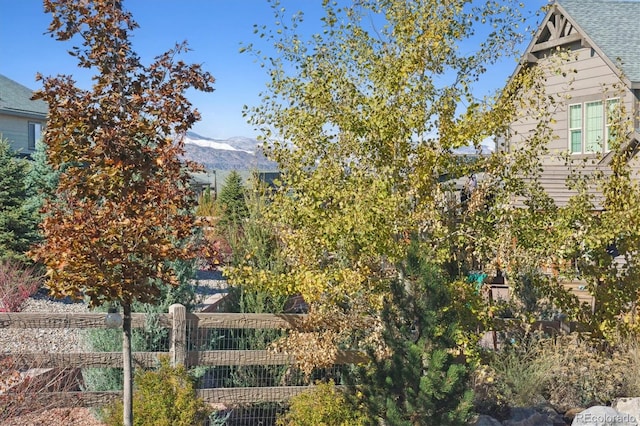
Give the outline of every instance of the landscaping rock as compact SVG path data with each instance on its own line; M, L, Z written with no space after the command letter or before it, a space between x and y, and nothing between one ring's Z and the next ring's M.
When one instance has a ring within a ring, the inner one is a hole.
M553 426L564 426L571 422L566 422L564 417L560 414L550 405L545 404L540 406L536 407L536 411L546 416Z
M564 412L564 419L566 423L571 423L577 414L585 410L585 408L583 407L574 407L569 409Z
M571 424L573 426L638 426L638 424L634 417L629 414L620 412L613 408L604 406L593 406L579 413L577 413Z
M503 426L553 426L553 422L546 416L538 412L534 409L530 408L519 408L517 409L512 409L512 418L503 422Z
M479 415L475 423L472 424L472 426L501 426L503 425L499 421L492 417L487 415Z
M630 415L634 417L637 422L640 422L640 398L636 397L634 398L619 398L613 401L612 407L621 413L625 413Z

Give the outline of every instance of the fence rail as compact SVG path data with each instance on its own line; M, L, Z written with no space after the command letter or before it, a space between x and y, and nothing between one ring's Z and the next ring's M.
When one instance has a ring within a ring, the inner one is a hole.
M239 339L244 338L249 330L261 331L294 329L302 324L306 316L298 314L269 314L187 313L183 305L172 305L168 314L132 314L132 328L144 329L151 318L155 326L168 330L168 341L164 351L132 353L135 367L150 368L156 366L160 357L167 356L174 365L224 370L227 375L242 369L295 368L296 361L291 355L264 349L233 349L199 350L214 332L223 338L225 333L236 334ZM0 353L0 359L11 357L11 367L21 371L38 368L43 389L22 389L18 386L3 392L0 386L0 396L4 402L22 398L36 404L40 403L47 407L102 406L121 396L120 392L97 392L72 390L56 384L56 380L68 383L81 375L80 370L84 368L122 368L122 352L69 352L65 353L43 352ZM196 391L205 402L222 406L231 406L260 403L282 402L309 389L309 384L283 380L275 384L231 387L223 386L207 386ZM104 313L47 314L39 313L0 313L0 333L5 329L45 329L49 328L100 329L107 328ZM577 324L558 321L538 321L528 326L547 331L575 331ZM366 362L366 357L359 351L342 351L337 354L335 366ZM495 318L494 330L509 329L513 327L514 320ZM497 348L496 331L487 331L485 335L486 346Z
M295 366L296 362L293 356L265 349L255 350L228 349L220 350L194 350L198 345L191 341L194 337L212 330L229 330L238 332L249 330L286 330L301 326L306 316L299 314L188 313L183 305L171 305L169 313L151 315L154 324L169 331L168 351L152 352L136 352L132 354L135 367L149 368L157 365L160 357L168 356L173 365L232 368L243 367ZM10 357L13 368L24 370L36 367L45 367L42 371L78 371L83 368L122 368L123 357L121 352L81 352L65 353L39 352L1 353L0 357ZM100 329L107 328L104 313L50 313L0 313L0 333L5 329L51 328ZM207 403L229 406L267 402L281 402L308 389L309 385L299 386L284 386L266 386L207 388L197 389L198 394ZM52 391L22 392L5 392L2 396L5 401L27 397L30 403L40 402L48 407L86 406L102 406L121 396L120 392L61 391L54 386ZM354 351L342 351L337 354L335 365L352 364L367 361L362 353ZM142 329L146 328L149 315L137 313L132 315L132 328Z

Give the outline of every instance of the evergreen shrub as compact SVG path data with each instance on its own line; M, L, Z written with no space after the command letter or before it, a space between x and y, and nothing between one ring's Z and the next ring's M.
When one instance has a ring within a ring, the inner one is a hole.
M326 383L318 383L309 391L291 398L289 410L279 417L277 423L278 426L305 426L309 425L326 426L354 426L367 425L371 423L364 413L354 409L346 397L335 387L333 380Z
M210 407L201 399L197 398L193 379L183 366L171 367L167 358L161 358L159 369L148 371L137 370L134 385L133 402L134 426L190 426L203 423L212 413ZM121 401L117 401L113 404L105 408L104 419L105 423L110 426L122 425L123 410Z

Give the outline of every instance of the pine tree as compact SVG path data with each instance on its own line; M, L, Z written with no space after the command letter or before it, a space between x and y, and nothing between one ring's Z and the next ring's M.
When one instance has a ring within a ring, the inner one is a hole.
M25 253L37 237L37 221L26 205L27 194L25 181L29 168L28 160L19 158L11 149L8 141L0 139L0 259L9 258L13 259L26 260Z
M243 185L241 176L237 171L233 170L226 178L219 197L219 204L222 211L222 215L219 224L226 228L231 227L239 227L243 219L247 217L248 211L245 199L245 189Z
M452 294L437 268L421 258L413 245L403 266L404 277L393 282L391 289L391 298L386 301L382 314L383 338L389 352L384 357L372 349L369 354L372 360L370 365L359 368L354 377L350 378L352 389L359 391L359 403L363 403L371 417L383 418L386 425L458 425L467 422L472 406L472 392L467 389L469 371L465 364L456 360L450 350L456 346L457 314L454 309L445 309L452 305Z
M36 150L32 156L31 166L26 176L26 181L27 200L26 207L36 215L38 222L40 222L42 218L40 211L44 204L45 199L53 200L58 183L60 174L64 167L59 170L54 170L48 162L46 145L40 141L36 141Z

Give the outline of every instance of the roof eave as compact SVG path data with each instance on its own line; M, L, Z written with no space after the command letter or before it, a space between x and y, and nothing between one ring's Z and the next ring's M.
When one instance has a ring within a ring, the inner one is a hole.
M558 9L570 22L578 31L582 35L584 42L582 43L592 48L598 55L621 80L627 87L632 87L633 83L625 76L623 71L617 66L591 38L588 34L561 5L557 5Z
M42 120L46 120L48 113L43 113L35 111L21 110L2 108L0 108L0 114L13 116L25 118L30 118Z
M549 9L546 14L524 52L519 62L514 71L509 78L505 87L509 86L519 73L522 68L527 64L535 62L533 58L532 50L536 43L536 41L540 36L546 23L554 12L558 4L553 4Z
M621 80L626 86L635 89L640 89L640 82L636 81L632 81L627 78L624 73L602 50L591 38L588 34L562 6L556 2L550 7L529 44L516 68L508 80L508 85L515 78L523 67L527 64L536 63L536 58L533 53L534 47L542 32L550 18L556 11L562 14L577 30L582 37L582 45L591 47L599 56Z

